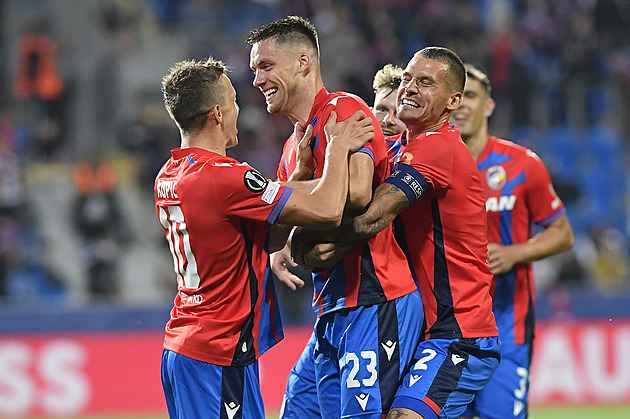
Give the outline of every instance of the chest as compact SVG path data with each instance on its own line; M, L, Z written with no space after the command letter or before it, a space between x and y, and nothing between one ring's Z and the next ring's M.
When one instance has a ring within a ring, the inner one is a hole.
M494 212L513 211L519 201L525 201L527 194L527 173L524 166L514 161L510 161L500 164L494 164L480 170L481 179L483 184L486 203L486 211L490 213Z

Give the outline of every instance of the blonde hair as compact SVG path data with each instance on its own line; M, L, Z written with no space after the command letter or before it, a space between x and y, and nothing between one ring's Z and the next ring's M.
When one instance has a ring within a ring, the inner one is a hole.
M394 90L398 89L401 82L403 73L403 69L395 65L391 64L387 64L377 72L374 77L373 82L373 86L374 92L376 92L383 87L388 87Z
M469 78L478 81L484 88L489 98L491 95L491 86L490 81L487 75L483 72L470 63L465 63L465 67L467 78Z

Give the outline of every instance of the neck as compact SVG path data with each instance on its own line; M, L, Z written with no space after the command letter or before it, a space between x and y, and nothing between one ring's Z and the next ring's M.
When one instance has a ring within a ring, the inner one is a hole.
M293 99L295 105L291 111L286 115L294 125L296 122L307 123L317 95L324 86L322 79L320 75L315 75L311 77L307 77L304 81L304 84L299 92L295 93Z
M476 160L486 147L488 142L488 134L487 129L480 129L477 133L467 136L462 135L462 138L466 145L469 149L474 159Z
M199 148L213 152L225 156L226 154L226 148L224 142L221 136L221 139L203 132L198 134L192 135L181 135L181 143L180 148L189 148L194 147Z
M486 135L485 139L479 138L468 137L463 139L465 143L469 149L474 159L476 160L485 148L488 140L488 138Z

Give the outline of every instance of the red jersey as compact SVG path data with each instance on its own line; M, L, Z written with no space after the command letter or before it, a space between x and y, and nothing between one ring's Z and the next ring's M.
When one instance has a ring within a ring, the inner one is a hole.
M406 131L403 131L402 133L391 136L385 138L386 143L388 147L388 157L390 165L390 169L393 170L403 154L407 143L406 138Z
M268 230L288 200L292 189L267 180L248 165L200 148L173 149L171 159L165 163L156 178L154 191L157 215L163 227L174 261L174 269L177 276L178 290L166 329L164 348L203 362L226 366L240 366L249 364L282 339L283 334L268 256Z
M424 305L426 327L425 338L473 338L498 336L492 309L490 290L492 278L487 261L486 217L483 190L479 173L470 152L462 140L458 128L446 123L439 131L424 133L408 143L397 168L386 181L400 188L409 198L410 206L401 213L396 223L396 235L410 261L420 289Z
M344 308L375 304L391 300L413 292L417 287L411 275L404 255L395 240L391 225L372 238L358 242L345 259L331 270L320 271L313 274L314 288L314 298L313 307L320 315ZM314 130L311 146L317 165L315 178L321 177L323 169L327 142L324 127L330 114L334 109L340 122L353 115L357 110L361 110L372 119L376 138L358 151L368 154L374 160L373 190L389 175L388 148L377 120L368 105L357 96L344 92L330 93L323 88L316 97L308 119ZM296 162L292 136L285 143L278 171L278 180L285 181L295 169Z
M477 160L485 192L489 242L507 245L525 242L531 238L533 221L543 227L547 226L565 213L564 205L555 192L548 172L539 157L531 151L512 142L489 136L488 144ZM496 321L503 342L521 343L532 342L534 330L534 318L535 288L531 264L517 264L510 272L494 278L492 291Z

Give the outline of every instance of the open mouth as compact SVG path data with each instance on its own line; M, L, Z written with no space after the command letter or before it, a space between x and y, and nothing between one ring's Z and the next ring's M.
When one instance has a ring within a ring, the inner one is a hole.
M420 106L416 103L410 100L406 99L402 99L401 104L404 106L409 106L415 108L419 108Z
M271 96L272 96L279 91L278 90L277 88L271 88L273 89L269 89L263 92L264 96L265 96L266 100L269 100Z
M466 122L468 119L468 115L464 113L453 113L452 118L455 121L462 122Z

